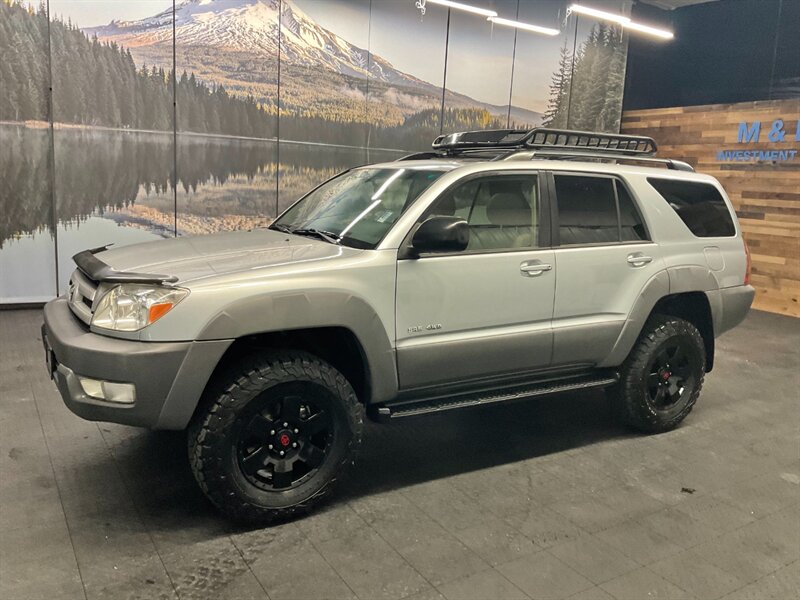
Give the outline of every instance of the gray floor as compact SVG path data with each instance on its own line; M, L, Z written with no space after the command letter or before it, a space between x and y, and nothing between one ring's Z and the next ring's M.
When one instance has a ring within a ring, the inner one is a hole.
M425 599L542 598L628 599L661 598L793 598L800 594L800 321L758 312L719 341L718 366L710 376L695 412L676 432L650 437L631 435L611 420L601 394L582 394L371 427L352 484L320 513L271 529L244 530L231 527L206 504L187 469L183 436L84 422L67 411L45 374L39 335L40 311L0 312L0 598L297 598Z

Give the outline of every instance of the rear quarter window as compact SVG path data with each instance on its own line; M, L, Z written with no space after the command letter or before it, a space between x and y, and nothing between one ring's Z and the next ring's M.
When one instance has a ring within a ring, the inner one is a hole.
M687 227L697 237L729 237L735 235L735 227L729 210L724 200L716 187L712 185L698 182L656 178L648 178L648 182L662 196L678 215Z

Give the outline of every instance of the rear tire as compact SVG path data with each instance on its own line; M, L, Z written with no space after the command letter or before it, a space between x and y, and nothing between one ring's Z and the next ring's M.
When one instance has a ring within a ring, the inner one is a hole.
M675 428L693 409L702 388L706 364L705 346L701 334L693 324L680 318L668 316L656 316L648 321L636 344L621 368L619 384L614 389L614 398L618 413L626 424L640 431L651 433L665 432Z
M204 493L214 505L227 515L237 520L263 524L287 519L308 512L328 496L353 462L361 440L364 411L352 387L340 372L324 361L306 352L288 351L257 356L218 377L209 389L203 405L189 427L189 458L194 475Z

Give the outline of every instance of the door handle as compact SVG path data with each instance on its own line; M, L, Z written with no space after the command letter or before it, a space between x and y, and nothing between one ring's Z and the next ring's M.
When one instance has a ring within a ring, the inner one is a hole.
M532 277L538 276L545 272L552 270L552 265L543 263L531 261L532 262L523 262L520 266L520 271L523 276Z
M644 255L639 253L628 255L627 260L628 264L634 267L639 267L643 266L652 262L653 258L649 256Z

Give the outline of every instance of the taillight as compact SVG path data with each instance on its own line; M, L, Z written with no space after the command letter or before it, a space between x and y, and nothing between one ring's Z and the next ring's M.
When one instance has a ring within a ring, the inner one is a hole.
M746 255L746 270L744 280L744 285L749 285L751 277L751 254L748 245L746 241L744 241L744 247Z

